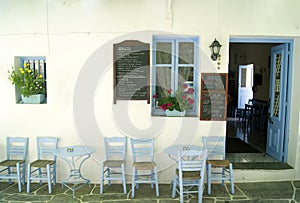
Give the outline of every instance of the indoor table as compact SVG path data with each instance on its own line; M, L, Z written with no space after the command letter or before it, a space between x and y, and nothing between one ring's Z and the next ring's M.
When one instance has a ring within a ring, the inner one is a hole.
M95 152L94 148L87 146L80 145L76 146L70 146L58 148L52 152L57 156L60 157L64 160L65 160L69 167L69 177L66 179L62 181L62 187L65 186L71 190L72 190L73 194L73 198L75 198L75 191L84 186L85 185L89 184L90 186L90 180L82 176L81 171L82 164L91 156L91 154Z

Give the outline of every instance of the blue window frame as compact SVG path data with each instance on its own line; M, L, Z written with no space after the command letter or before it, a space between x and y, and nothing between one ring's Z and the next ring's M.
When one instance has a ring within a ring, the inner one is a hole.
M153 49L152 54L153 58L152 65L153 63L152 76L152 96L157 95L156 99L152 97L152 115L157 116L164 116L165 113L158 105L157 99L159 99L164 91L171 89L173 93L174 92L179 89L185 84L189 87L194 88L193 98L195 102L192 106L186 113L187 116L198 116L198 66L199 56L198 52L199 44L199 37L179 37L153 36Z

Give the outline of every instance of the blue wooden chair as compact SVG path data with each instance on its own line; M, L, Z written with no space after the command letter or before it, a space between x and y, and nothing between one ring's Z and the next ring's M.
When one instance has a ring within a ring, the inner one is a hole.
M225 159L225 143L226 137L216 136L206 136L208 137L203 137L203 142L204 146L208 153L207 164L207 176L208 194L211 194L211 185L212 181L221 181L224 187L225 181L230 181L231 187L231 193L234 194L234 185L233 170L232 163L230 163L230 161Z
M156 163L154 161L154 139L130 139L132 151L133 162L132 167L133 165L132 172L132 198L134 198L135 194L135 188L139 189L139 184L142 183L147 183L151 184L151 188L153 188L155 183L156 191L156 195L158 198L159 194L157 167Z
M18 189L20 193L22 190L22 188L21 184L25 185L25 164L27 155L28 145L28 138L16 137L7 137L6 140L6 147L7 159L3 161L0 162L0 167L2 168L0 171L0 179L8 179L10 185L12 179L17 179L18 183Z
M31 192L30 191L30 185L31 181L39 180L41 186L43 181L47 181L48 185L48 191L50 195L52 192L52 188L51 184L56 185L56 157L53 153L53 149L57 149L58 145L58 138L52 137L38 137L37 140L37 160L34 161L28 164L27 177L27 193Z
M104 182L107 179L109 187L111 184L112 179L114 181L119 180L122 182L124 194L128 193L127 192L126 185L125 170L125 166L127 147L127 141L126 137L105 137L104 140L105 148L106 160L101 164L100 169L100 194L104 193L103 192L103 188Z
M173 181L172 198L176 198L176 193L178 193L180 197L180 202L183 203L184 201L184 196L189 197L189 195L194 193L198 194L198 203L202 203L202 196L203 194L206 165L207 151L205 150L197 151L199 150L189 150L185 151L178 151L178 167L175 172Z

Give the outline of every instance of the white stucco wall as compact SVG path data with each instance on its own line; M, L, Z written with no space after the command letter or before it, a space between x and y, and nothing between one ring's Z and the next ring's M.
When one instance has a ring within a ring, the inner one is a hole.
M143 41L152 44L152 35L169 34L199 36L200 40L200 72L227 72L229 58L229 37L269 37L274 38L287 37L295 39L294 50L292 99L288 164L295 166L295 170L283 171L235 171L235 181L247 181L299 179L300 164L297 157L300 152L299 139L299 96L297 92L300 61L298 56L300 52L300 17L297 10L300 6L300 1L296 0L210 0L192 0L188 1L176 0L171 1L171 10L168 10L168 0L47 0L40 1L32 0L21 1L13 0L0 0L0 124L0 160L5 158L5 136L21 136L30 138L28 162L36 158L35 140L36 136L56 136L60 138L60 146L83 144L94 146L97 150L92 159L88 160L81 171L96 184L99 180L99 171L98 162L104 160L103 136L124 135L131 137L156 137L156 157L160 170L159 178L161 182L168 182L172 177L172 169L174 162L162 152L165 147L177 143L191 143L201 144L201 136L213 134L225 136L226 130L226 122L218 121L201 121L197 118L175 118L151 117L151 106L144 101L119 101L113 106L113 73L112 44L131 39ZM14 56L47 56L47 86L48 100L46 105L25 105L15 104L15 90L7 78L7 72L13 64ZM215 37L222 43L220 71L216 69L216 63L211 63L209 46ZM58 181L67 176L66 164L58 159ZM127 169L129 173L131 160L129 149ZM117 113L120 108L122 115Z

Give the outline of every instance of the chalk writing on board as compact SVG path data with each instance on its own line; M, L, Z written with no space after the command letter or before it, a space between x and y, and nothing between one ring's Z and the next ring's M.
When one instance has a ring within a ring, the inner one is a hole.
M227 74L221 73L202 73L201 90L201 104L200 109L201 107L200 118L202 120L225 120L226 118L227 104Z
M203 85L203 89L206 90L222 90L226 89L226 77L225 77L221 75L205 75L207 76L203 76L203 81L204 81Z
M147 100L150 104L149 93L149 44L133 40L128 40L130 41L125 41L118 44L114 44L114 81L114 101L116 104L116 100Z

